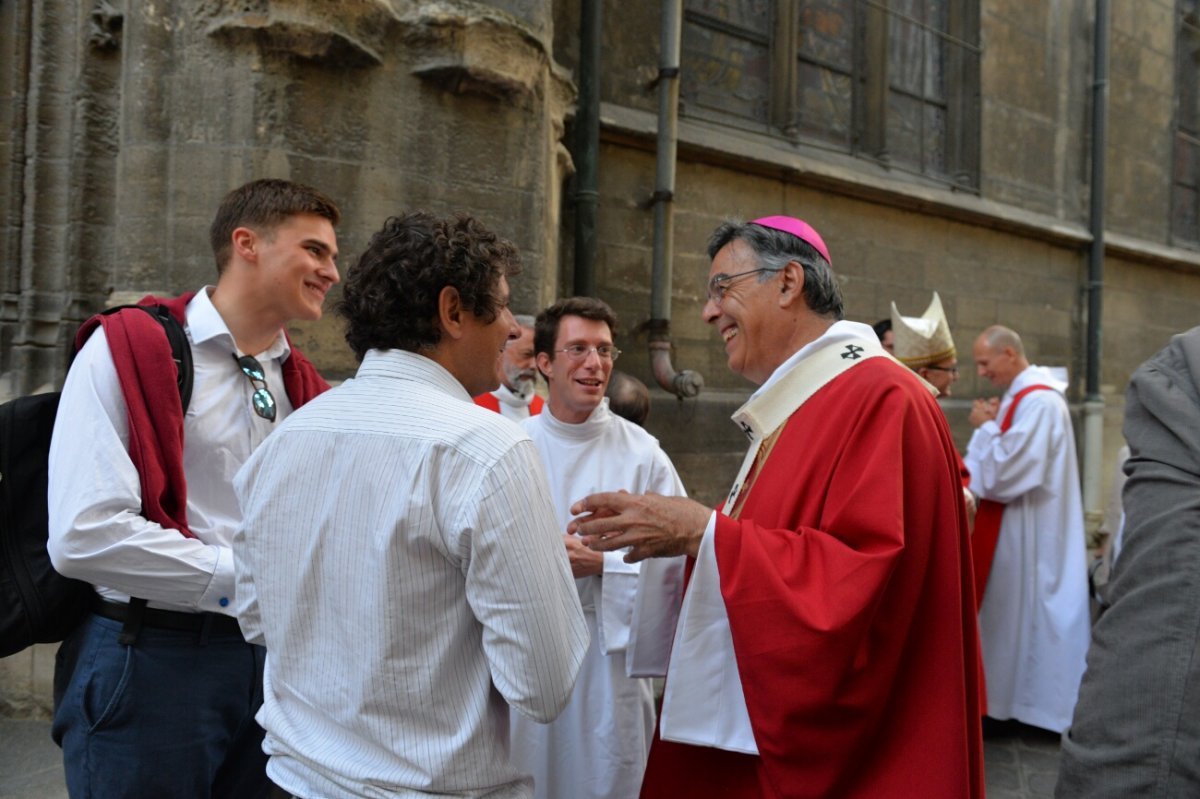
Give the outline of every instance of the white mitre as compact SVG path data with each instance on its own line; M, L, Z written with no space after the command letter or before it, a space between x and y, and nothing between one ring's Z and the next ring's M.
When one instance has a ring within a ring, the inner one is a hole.
M905 317L900 314L893 300L891 307L891 315L894 338L894 355L901 362L913 369L931 365L956 356L956 350L939 296L935 291L932 301L921 317Z

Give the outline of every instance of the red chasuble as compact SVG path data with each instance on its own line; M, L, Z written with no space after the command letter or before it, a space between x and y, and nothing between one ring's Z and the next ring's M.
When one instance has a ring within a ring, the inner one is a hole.
M473 398L474 404L484 407L500 414L500 405L499 400L496 396L489 392L477 396ZM540 414L544 405L544 400L539 396L535 394L532 399L529 407L530 415L532 416Z
M970 551L958 459L941 409L907 368L877 357L852 368L823 387L788 419L734 518L718 514L714 548L740 676L759 757L654 739L642 791L644 799L681 797L842 797L960 799L985 795L979 708L981 676Z

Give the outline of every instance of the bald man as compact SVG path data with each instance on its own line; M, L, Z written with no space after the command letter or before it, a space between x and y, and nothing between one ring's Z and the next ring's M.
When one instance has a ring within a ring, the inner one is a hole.
M979 621L987 685L988 717L1011 719L1060 733L1069 725L1084 668L1090 631L1082 502L1073 431L1063 383L1042 367L1030 365L1018 333L999 325L986 329L973 344L977 374L1003 390L1002 397L976 400L969 418L975 429L964 459L971 475L971 490L981 499L973 539L976 561L976 582L983 592Z

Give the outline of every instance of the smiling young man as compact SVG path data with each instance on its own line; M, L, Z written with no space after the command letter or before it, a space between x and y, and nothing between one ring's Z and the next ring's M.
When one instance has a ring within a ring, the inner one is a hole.
M625 563L621 553L599 553L584 547L577 536L566 534L571 505L582 496L601 490L684 496L683 486L671 462L653 437L636 425L610 412L605 394L619 350L614 346L615 314L607 304L596 298L574 297L556 302L537 316L534 340L538 367L547 381L549 396L545 412L522 423L536 445L550 481L550 493L592 640L570 702L558 720L546 726L512 716L513 763L533 774L538 799L634 797L638 791L655 724L654 697L649 673L631 677L633 661L627 656L637 642L633 631L636 601L641 615L650 616L658 593L639 595L639 565Z
M340 311L347 323L346 338L361 363L355 376L294 415L248 462L236 479L245 519L235 538L238 616L248 637L267 646L263 712L271 779L298 797L438 796L515 798L532 796L531 780L510 762L505 732L509 716L519 713L545 724L566 705L587 646L587 631L535 447L519 427L472 403L471 397L496 388L498 361L506 341L516 336L507 280L520 267L516 248L468 215L444 219L416 212L389 219L348 274Z
M629 560L685 554L693 558L670 658L660 722L647 767L641 796L815 797L964 799L983 795L977 639L966 522L951 434L930 390L883 350L871 327L842 320L842 298L825 243L813 228L798 218L775 216L718 227L709 242L708 300L702 314L723 339L729 367L759 386L733 418L752 443L726 501L714 511L688 499L617 493L590 494L571 509L585 515L569 525L591 547L604 552L630 547Z
M313 188L269 178L248 183L225 196L209 231L218 273L217 284L174 299L147 298L143 304L164 304L184 327L192 356L193 390L185 415L168 344L159 323L135 308L88 320L76 338L80 348L64 387L52 441L49 465L49 552L58 571L96 586L94 612L63 646L57 682L63 687L52 732L62 747L68 787L74 797L265 796L270 789L262 746L263 731L253 720L261 702L262 648L245 642L234 616L234 570L230 545L240 514L231 479L255 448L297 407L329 387L283 333L290 320L319 320L326 292L339 281L335 227L340 214L333 202Z

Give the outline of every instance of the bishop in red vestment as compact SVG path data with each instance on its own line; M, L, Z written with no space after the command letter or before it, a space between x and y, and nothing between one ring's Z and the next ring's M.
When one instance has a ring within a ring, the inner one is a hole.
M979 716L980 668L970 550L956 454L945 419L929 390L905 368L884 356L870 328L843 320L840 293L820 235L798 219L771 217L751 223L727 223L715 232L708 251L713 259L704 317L721 332L730 367L761 386L735 416L752 440L751 452L726 502L716 512L685 499L600 493L582 499L572 511L586 514L572 525L598 550L632 547L629 559L689 554L689 580L670 661L660 730L651 751L641 797L929 797L950 799L984 796ZM715 605L727 616L728 663L722 665L723 647L695 644L712 626L711 616L689 628L689 613L708 614Z

